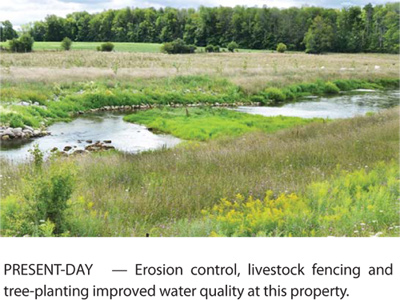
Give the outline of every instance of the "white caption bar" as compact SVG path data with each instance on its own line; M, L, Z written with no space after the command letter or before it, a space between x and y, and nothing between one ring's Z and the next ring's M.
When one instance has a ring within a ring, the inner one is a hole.
M400 300L400 238L281 238L165 238L161 239L145 238L26 239L0 238L0 299L197 299L205 300L216 299L307 299Z

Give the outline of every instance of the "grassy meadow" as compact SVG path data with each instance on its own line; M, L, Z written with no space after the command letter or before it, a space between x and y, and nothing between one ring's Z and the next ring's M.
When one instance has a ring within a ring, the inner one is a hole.
M91 50L94 43L74 43L72 51L46 51L58 45L50 43L35 43L35 53L2 53L0 57L1 87L0 124L13 127L45 127L55 122L72 120L78 113L108 106L127 106L148 105L152 109L125 116L126 121L143 124L158 131L172 134L186 140L175 148L144 152L134 155L113 151L65 157L55 154L43 162L41 151L33 149L32 160L18 163L0 159L0 236L143 236L148 233L153 236L399 236L399 110L395 108L362 117L331 121L324 120L250 115L212 106L216 103L230 105L259 103L263 105L277 105L293 101L305 95L330 95L359 88L380 89L399 87L398 56L386 54L343 54L309 55L298 53L275 53L251 52L180 55L158 54L159 45L116 43L116 52L104 53Z
M51 85L71 82L103 80L107 81L130 82L147 79L153 80L178 76L208 76L226 79L237 86L246 94L255 94L269 87L283 88L289 85L314 82L318 80L324 81L341 80L371 80L391 78L398 79L398 56L387 54L341 54L311 55L300 53L203 53L192 55L170 55L159 53L140 53L118 52L107 53L92 51L72 51L60 52L38 52L22 54L14 53L5 53L1 55L0 60L2 82L37 82L46 83Z

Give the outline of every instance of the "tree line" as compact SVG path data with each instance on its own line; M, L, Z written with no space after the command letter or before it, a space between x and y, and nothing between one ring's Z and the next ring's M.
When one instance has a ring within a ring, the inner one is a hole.
M155 8L130 8L104 11L100 13L74 12L64 18L49 14L43 21L39 21L23 26L23 30L30 33L35 41L60 41L67 37L74 41L144 42L153 43L163 43L181 39L187 44L200 46L215 45L224 47L234 40L241 48L256 49L275 49L279 43L284 43L289 50L306 51L313 53L330 52L384 52L399 53L400 11L400 2L374 6L370 4L363 7L355 6L338 9L315 7L307 7L282 9L265 7L260 8L239 6L233 7L201 7L197 9Z

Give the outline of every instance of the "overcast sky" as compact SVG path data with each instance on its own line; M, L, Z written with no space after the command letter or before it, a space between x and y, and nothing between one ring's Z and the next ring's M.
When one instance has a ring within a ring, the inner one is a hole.
M295 6L299 7L305 4L318 6L338 8L350 5L364 5L369 3L378 4L389 2L388 0L375 0L371 1L357 0L323 0L319 1L315 0L146 0L142 1L138 0L0 0L0 20L10 20L14 25L19 26L32 21L43 20L47 14L55 14L59 16L65 16L69 13L76 11L98 12L107 9L115 9L127 7L154 7L156 8L168 6L181 8L186 7L197 7L201 5L208 6L233 6L237 5L256 6L262 7L264 5L271 7L285 8Z

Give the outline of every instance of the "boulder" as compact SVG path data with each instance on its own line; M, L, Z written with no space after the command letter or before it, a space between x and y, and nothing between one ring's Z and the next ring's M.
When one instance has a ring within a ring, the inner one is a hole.
M115 147L111 145L107 144L104 144L98 141L99 142L93 143L95 144L87 145L85 148L85 150L92 152L96 152L99 151L115 149Z
M106 150L110 150L115 149L115 147L111 145L104 145L103 144L102 149Z
M88 151L80 149L76 150L71 154L76 155L80 155L88 153Z
M85 147L85 150L94 152L96 151L100 151L102 148L95 145L89 145Z
M1 140L6 141L10 139L10 136L8 135L2 135Z
M27 130L31 131L35 130L31 127L26 125L23 127L23 130Z
M71 150L73 148L70 146L65 146L63 150L63 151L67 152Z
M7 129L3 132L3 136L6 135L8 135L10 138L14 138L15 136L14 132L9 128Z
M26 134L32 135L33 134L33 130L27 129L23 129L23 131L22 132Z
M103 142L107 144L111 144L113 142L110 140L104 140Z

